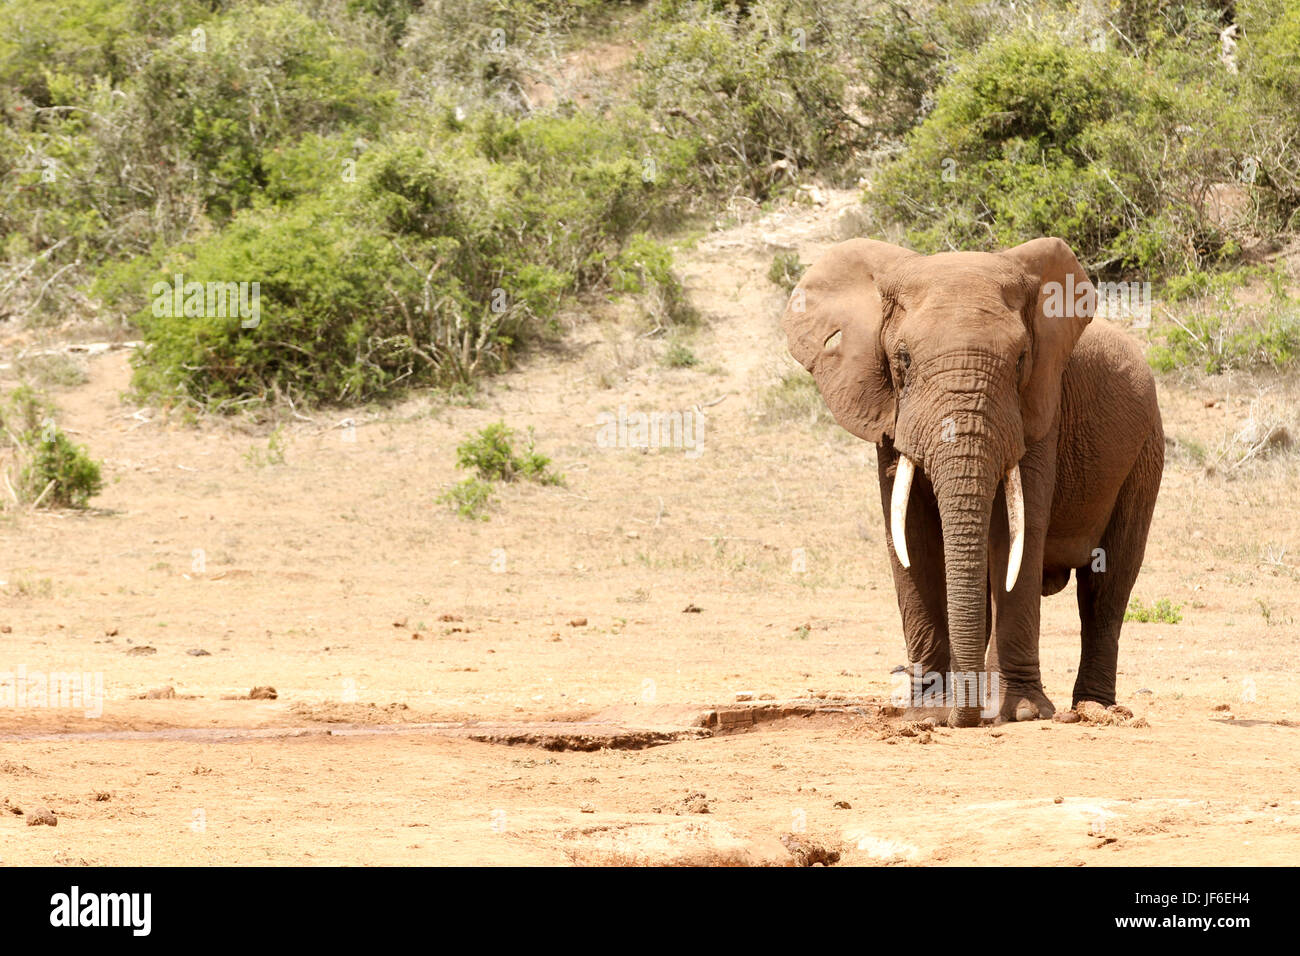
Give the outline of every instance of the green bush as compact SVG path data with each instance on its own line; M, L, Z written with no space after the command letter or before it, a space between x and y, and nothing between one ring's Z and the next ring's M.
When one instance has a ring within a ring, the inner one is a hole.
M678 341L670 341L662 359L663 364L669 368L689 368L698 365L699 360L693 351L685 343Z
M1172 304L1156 331L1160 339L1149 349L1148 360L1155 370L1165 373L1194 369L1213 375L1232 370L1286 370L1300 360L1300 302L1288 290L1289 279L1281 259L1273 266L1247 266L1214 272L1196 270L1170 279L1164 286L1164 298ZM1249 280L1263 280L1270 292L1266 300L1238 295Z
M494 496L494 487L490 482L471 477L455 484L437 498L438 502L451 505L459 516L468 520L488 520L485 512L492 503Z
M1300 357L1300 311L1271 311L1262 317L1251 317L1238 307L1226 306L1221 309L1206 311L1188 317L1165 330L1165 343L1152 346L1148 356L1150 364L1158 371L1167 373L1187 368L1197 368L1209 374L1218 374L1230 370L1261 369L1284 370L1294 365Z
M1177 624L1182 621L1182 604L1172 604L1168 598L1157 599L1152 605L1147 605L1135 598L1130 601L1124 617L1124 622L1154 623L1162 623Z
M800 261L797 253L792 251L783 251L775 254L767 275L770 282L781 287L786 293L791 293L807 267Z
M510 482L521 479L545 485L559 485L564 483L563 476L551 470L551 460L535 451L533 435L529 428L526 449L518 453L515 448L519 435L500 421L487 426L460 444L457 449L457 468L464 470L473 470L476 474L452 486L437 499L441 503L450 504L462 518L487 520L484 512L493 501L494 481Z
M241 7L206 23L201 45L190 35L178 36L154 53L129 85L130 110L145 112L131 127L140 139L127 145L132 156L165 169L179 161L195 166L202 188L200 198L208 212L221 220L251 201L268 183L264 153L305 134L345 129L373 137L391 110L396 94L376 77L380 64L374 50L338 42L329 24L311 17L289 1L250 8Z
M0 406L0 444L11 444L22 465L18 478L18 490L23 499L44 506L83 507L103 486L100 465L89 456L84 448L71 442L54 424L51 404L31 386L22 385L12 391Z
M21 483L23 490L31 500L49 506L84 507L89 498L99 493L103 485L99 463L91 459L84 448L71 442L62 432L54 431L51 435L34 443L31 449L31 460L22 472Z
M1230 104L1227 90L1188 78L1186 57L1170 55L1155 70L1115 49L1100 51L1071 45L1058 38L1022 32L993 41L963 61L961 68L937 93L934 111L908 138L906 150L880 173L866 200L879 217L908 224L908 240L920 250L1007 247L1044 234L1063 237L1090 268L1108 275L1136 271L1158 277L1196 267L1236 251L1230 237L1206 214L1205 197L1211 184L1230 179L1242 148L1241 111Z
M1295 138L1296 105L1300 98L1300 0L1248 0L1237 5L1242 34L1239 51L1244 107L1250 129L1251 148L1246 153L1253 163L1257 163L1256 184L1265 230L1295 230L1300 203L1300 147Z
M615 291L639 295L644 311L657 328L695 325L699 319L698 311L691 304L681 280L673 268L672 251L664 244L643 233L637 233L629 239L625 248L609 262L609 285Z
M513 449L518 433L499 422L487 426L476 435L459 445L457 451L457 468L473 469L479 478L489 481L512 481L521 478L544 484L554 485L563 483L563 476L550 471L551 459L536 452L531 428L528 433L527 448L521 455Z
M652 7L637 65L642 77L636 92L639 101L675 139L699 145L698 174L705 185L722 193L736 186L748 194L762 198L806 169L845 176L864 141L865 129L845 109L847 79L830 24L808 0L757 0L741 5L662 2Z
M416 103L438 102L449 89L464 108L487 106L514 114L530 113L533 105L527 92L529 81L544 78L557 60L568 34L601 10L604 0L447 0L424 4L405 21L400 62L400 85L406 97ZM371 4L391 0L365 0Z
M429 134L410 133L359 155L354 182L333 180L341 149L338 139L303 139L302 148L282 155L287 169L305 168L308 174L284 176L286 197L316 169L328 169L315 194L294 196L283 206L244 210L218 235L161 255L150 273L132 267L101 288L121 301L130 300L129 281L139 283L129 308L148 345L138 356L137 386L144 392L214 405L288 397L310 403L367 401L413 385L463 383L505 366L520 339L546 333L565 295L589 289L653 286L673 321L689 314L667 250L635 230L667 208L675 183L668 175L685 160L675 144L648 134L632 119L598 121L590 116L509 118L487 112L464 122L442 113ZM251 326L235 315L156 315L142 293L178 274L190 282L259 282L261 321ZM636 155L653 148L661 157L663 178L646 181Z
M147 55L151 45L185 31L230 4L228 0L80 0L75 4L51 3L46 0L7 0L4 10L8 28L0 33L0 86L9 86L38 106L53 106L58 100L50 95L51 82L62 76L101 77L116 83L129 74L137 61Z

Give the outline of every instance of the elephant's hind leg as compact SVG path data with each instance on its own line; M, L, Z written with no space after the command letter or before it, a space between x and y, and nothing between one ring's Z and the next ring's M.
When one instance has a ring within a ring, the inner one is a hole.
M1093 701L1108 707L1115 704L1116 674L1119 636L1131 592L1141 566L1163 466L1163 435L1158 427L1145 444L1119 493L1107 527L1099 544L1102 553L1089 565L1076 569L1078 606L1080 614L1082 643L1079 669L1073 692L1073 703L1076 707L1082 701Z

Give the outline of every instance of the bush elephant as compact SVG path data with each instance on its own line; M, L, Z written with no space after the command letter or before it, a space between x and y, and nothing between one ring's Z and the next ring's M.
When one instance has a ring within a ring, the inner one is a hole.
M792 354L811 374L839 426L877 446L879 480L893 574L913 674L944 674L943 713L952 727L978 725L982 710L1000 721L1048 718L1056 712L1043 687L1038 656L1041 597L1061 591L1075 571L1083 647L1072 702L1114 706L1118 641L1129 596L1140 567L1163 469L1164 437L1153 377L1140 348L1117 327L1094 316L1098 294L1068 245L1058 238L1041 238L998 253L953 252L926 256L880 241L855 239L836 244L807 270L792 295L781 322ZM973 691L972 674L997 690L990 707Z

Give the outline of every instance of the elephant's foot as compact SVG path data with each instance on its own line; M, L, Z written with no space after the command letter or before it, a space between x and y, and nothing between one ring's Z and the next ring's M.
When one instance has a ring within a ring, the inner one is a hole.
M1040 683L1027 683L1009 682L1004 680L1000 705L996 723L1019 722L1053 718L1056 712L1055 707L1045 693Z
M903 720L914 723L929 721L936 725L958 728L978 726L985 721L981 712L978 708L973 709L949 707L918 706L903 709L901 715Z
M925 706L904 707L901 715L903 720L909 722L919 722L925 720L932 720L937 724L947 724L952 707Z

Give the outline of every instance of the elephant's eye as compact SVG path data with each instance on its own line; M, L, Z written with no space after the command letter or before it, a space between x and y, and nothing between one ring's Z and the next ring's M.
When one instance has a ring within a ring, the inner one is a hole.
M910 353L904 345L900 345L897 350L897 357L900 367L905 371L910 369L911 361Z
M1021 353L1018 359L1016 371L1016 376L1018 384L1023 384L1024 380L1024 373L1027 357L1027 350Z

